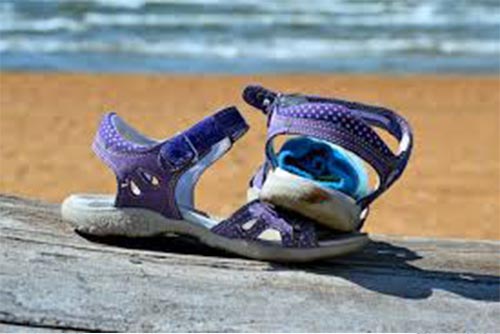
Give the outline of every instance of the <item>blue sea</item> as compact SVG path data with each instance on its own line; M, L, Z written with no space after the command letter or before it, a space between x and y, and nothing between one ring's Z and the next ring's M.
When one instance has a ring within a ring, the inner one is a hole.
M289 73L318 72L375 73L500 73L500 0L388 0L378 1L356 0L148 0L62 0L44 1L0 0L0 70L119 72L228 73Z

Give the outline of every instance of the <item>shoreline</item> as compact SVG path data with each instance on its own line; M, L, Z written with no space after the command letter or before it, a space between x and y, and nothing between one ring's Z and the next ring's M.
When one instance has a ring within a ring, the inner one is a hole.
M224 106L237 105L252 127L233 149L202 176L196 195L200 208L218 215L229 215L244 202L248 180L262 160L265 131L264 119L259 112L244 104L240 96L244 84L258 82L277 90L297 91L319 95L336 96L368 103L384 105L399 112L409 119L415 131L415 150L408 169L395 186L373 205L366 227L369 232L397 235L484 239L500 239L500 205L499 124L500 116L500 80L497 75L485 76L450 74L441 75L409 74L394 75L358 74L219 75L173 74L109 74L0 71L0 192L58 202L71 192L114 192L114 177L92 154L90 146L99 118L104 111L115 110L127 121L151 137L163 137L172 135Z

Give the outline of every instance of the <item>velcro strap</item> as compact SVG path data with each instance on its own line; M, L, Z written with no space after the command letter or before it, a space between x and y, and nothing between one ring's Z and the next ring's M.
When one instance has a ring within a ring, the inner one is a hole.
M187 130L178 134L166 142L161 148L160 153L160 157L162 165L170 170L178 170L190 165L209 152L211 147L227 137L233 143L237 140L248 130L249 126L239 112L235 107L229 107L211 116L207 117Z
M311 96L307 96L306 99L310 102L315 102L332 103L346 107L356 116L362 119L369 124L373 126L379 127L387 131L401 142L399 153L406 151L411 143L411 138L405 140L404 136L412 137L412 130L408 123L405 119L394 112L384 107L364 104L362 103L345 100L330 98L326 98Z
M325 103L306 103L298 105L282 108L274 111L271 117L268 133L268 148L271 149L270 143L275 136L286 134L312 136L333 143L353 152L374 167L383 182L387 178L396 162L396 157L376 133L362 120L351 114L349 110L344 107ZM273 154L267 156L272 160Z
M394 112L384 107L365 104L357 102L333 98L328 98L299 94L281 94L270 90L258 85L250 85L245 88L243 92L243 98L246 102L262 111L265 114L270 114L275 108L284 108L309 102L314 103L328 103L345 107L351 111L355 116L360 118L369 125L379 127L387 131L396 138L401 143L398 152L398 158L402 160L408 160L412 144L412 132L411 128L405 119Z

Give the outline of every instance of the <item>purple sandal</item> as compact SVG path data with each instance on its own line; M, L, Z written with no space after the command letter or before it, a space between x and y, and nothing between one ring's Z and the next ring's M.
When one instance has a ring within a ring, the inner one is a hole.
M153 140L142 135L128 125L114 113L106 114L101 123L93 144L94 151L115 173L118 186L116 195L74 194L67 198L62 205L62 215L80 232L99 236L116 235L132 237L161 235L167 233L174 233L196 237L205 244L247 257L275 261L308 261L341 255L360 249L369 239L362 233L341 234L324 236L313 221L259 200L251 201L239 209L228 219L219 221L195 209L193 192L197 182L203 171L224 155L239 138L248 130L248 126L236 108L230 107L218 112L172 138L160 141Z
M410 158L412 147L412 131L406 120L388 109L349 101L296 94L285 95L273 92L260 86L249 86L244 90L243 97L246 102L260 110L267 116L268 131L266 145L266 159L250 183L248 194L249 200L259 199L292 210L312 219L329 228L346 232L360 230L367 216L369 205L386 190L401 176ZM313 137L336 147L343 152L360 158L372 167L378 176L378 186L359 198L353 198L339 191L327 189L317 182L286 171L279 167L273 145L274 139L281 135L295 135ZM394 154L372 127L382 128L399 141L398 153Z

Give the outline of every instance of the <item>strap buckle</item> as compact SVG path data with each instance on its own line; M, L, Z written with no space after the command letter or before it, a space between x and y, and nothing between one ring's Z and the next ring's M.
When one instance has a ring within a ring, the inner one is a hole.
M180 133L172 139L168 141L161 147L159 155L160 165L169 170L174 172L182 169L189 165L198 161L200 156L198 151L189 138L185 133Z
M193 157L191 160L192 163L194 163L198 161L199 159L199 153L196 148L193 144L191 140L189 138L184 132L182 135L184 139L188 144L188 145L192 151Z

